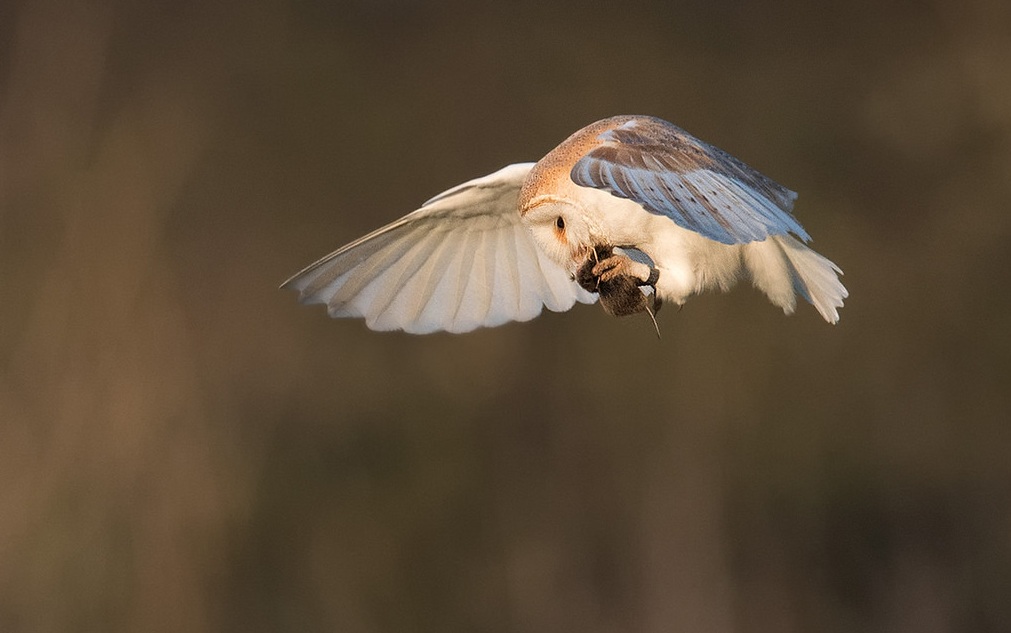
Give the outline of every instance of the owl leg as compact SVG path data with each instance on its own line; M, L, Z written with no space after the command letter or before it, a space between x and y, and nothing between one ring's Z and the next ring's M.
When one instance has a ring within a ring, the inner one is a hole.
M589 292L599 292L601 282L613 282L620 280L627 286L653 285L649 280L652 269L632 260L625 255L615 255L611 246L598 246L590 250L586 260L576 273L575 279L579 285ZM643 277L643 270L647 271L647 276ZM640 266L645 268L640 271Z
M655 291L651 294L644 293L639 287L655 283L656 276L650 268L623 255L614 255L611 247L602 246L594 248L576 274L575 279L579 285L589 292L598 293L600 304L607 313L613 316L625 316L645 311L652 315L659 306Z
M655 290L655 286L659 278L659 270L644 263L634 261L625 255L616 255L609 253L593 265L589 272L593 276L597 277L601 281L608 281L617 277L631 277L637 280L639 286L650 286Z
M644 263L634 261L625 255L617 255L609 252L590 269L590 274L596 278L602 304L608 312L620 316L646 311L653 317L662 306L662 302L656 290L656 284L659 278L659 270ZM649 286L654 291L648 295L637 289L642 286Z

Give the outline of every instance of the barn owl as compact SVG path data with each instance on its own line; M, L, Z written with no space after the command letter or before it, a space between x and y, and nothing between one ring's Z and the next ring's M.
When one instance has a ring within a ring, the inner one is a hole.
M840 268L804 244L811 238L791 213L796 194L723 151L696 138L667 121L648 116L614 116L578 130L536 163L513 164L435 195L415 211L340 248L294 275L281 286L299 291L302 303L326 303L331 317L363 317L369 329L427 333L437 331L461 332L535 318L545 307L556 312L599 300L609 314L653 313L664 302L681 305L693 295L709 290L726 290L744 276L787 314L794 312L796 293L810 302L827 322L834 324L848 292L839 280Z

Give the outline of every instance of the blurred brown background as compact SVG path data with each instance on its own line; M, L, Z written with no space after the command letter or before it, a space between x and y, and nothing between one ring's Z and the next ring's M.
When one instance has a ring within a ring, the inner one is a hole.
M110 2L27 0L0 9L0 631L853 631L1011 631L1011 5L1002 1L813 3L661 2L600 3L360 1ZM851 296L835 328L805 304L789 319L747 286L661 312L662 342L646 319L612 320L594 306L464 336L380 334L299 305L277 284L316 257L398 216L445 188L513 162L537 159L573 130L618 112L660 115L737 155L801 194L796 211L820 251L843 266Z

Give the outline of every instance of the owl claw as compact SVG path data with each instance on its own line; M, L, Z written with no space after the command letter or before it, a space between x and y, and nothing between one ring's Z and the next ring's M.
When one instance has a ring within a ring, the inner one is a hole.
M661 305L655 291L655 285L659 274L657 270L635 261L623 254L615 255L610 247L598 247L593 250L576 273L575 279L580 286L589 292L598 293L600 304L605 312L613 316L626 316L646 311L656 327L654 315ZM643 286L651 286L655 292L648 294L639 289Z
M609 255L603 259L599 260L590 270L590 274L600 281L609 281L619 277L630 277L636 279L639 286L648 286L656 290L656 284L659 278L659 270L634 261L626 255ZM648 271L644 279L641 275L642 267Z
M635 262L625 255L611 255L598 261L593 267L591 273L601 281L607 282L622 276L634 277L639 279L633 270L635 266Z
M598 292L601 282L608 282L624 278L625 282L634 280L637 286L648 286L656 290L656 284L659 278L659 270L655 268L633 260L624 254L614 254L611 247L598 247L588 250L587 258L572 278L582 287L589 292Z

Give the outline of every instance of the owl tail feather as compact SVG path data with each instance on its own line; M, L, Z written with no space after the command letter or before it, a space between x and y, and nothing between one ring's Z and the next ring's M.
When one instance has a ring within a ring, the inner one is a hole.
M763 241L746 245L744 251L744 261L755 286L764 292L774 304L780 306L787 315L795 310L795 293L799 294L815 307L827 322L834 324L839 320L838 310L849 293L838 278L843 272L832 262L790 235L779 235Z

